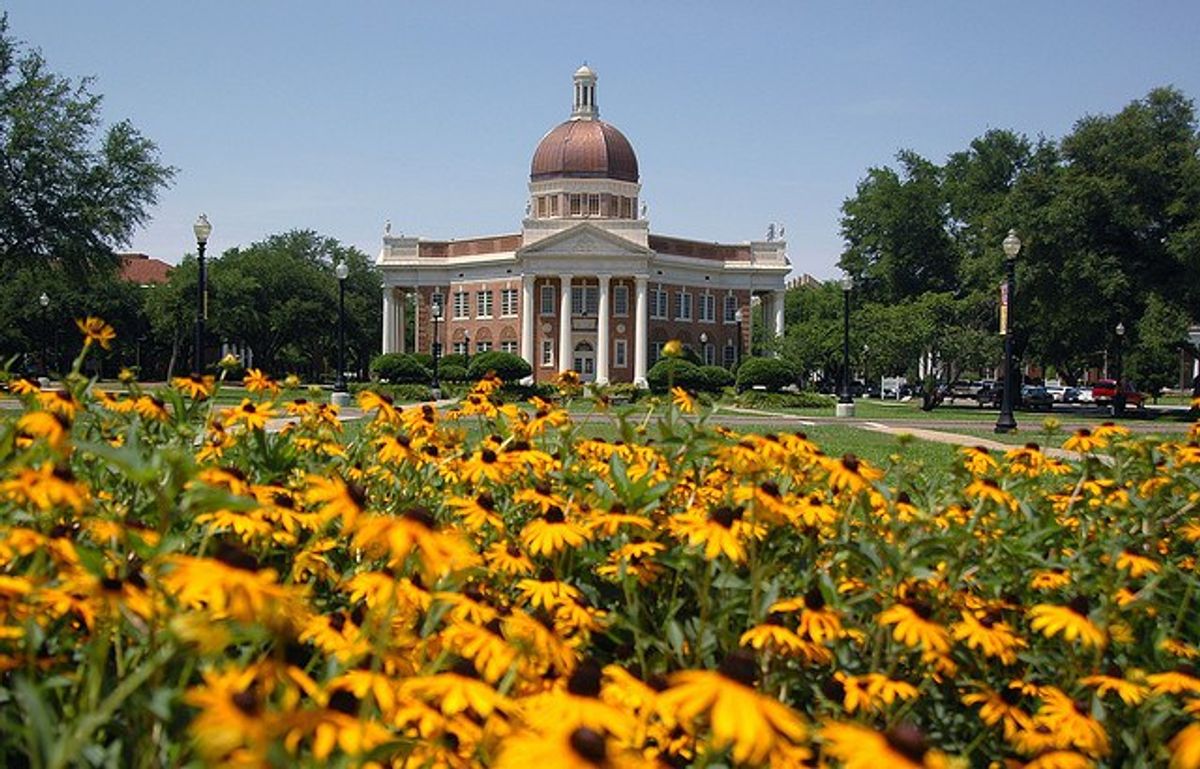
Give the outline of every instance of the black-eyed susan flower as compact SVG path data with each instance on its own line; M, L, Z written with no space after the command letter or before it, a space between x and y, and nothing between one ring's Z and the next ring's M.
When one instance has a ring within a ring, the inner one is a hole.
M718 751L731 746L734 762L756 764L763 762L778 744L801 744L807 738L807 728L801 718L789 708L775 699L760 693L754 688L758 675L757 663L751 653L739 650L728 654L717 671L691 670L676 673L671 678L671 687L660 694L657 703L660 714L665 719L684 723L696 729L704 722L711 734L710 743Z
M214 388L215 378L211 375L200 375L192 373L186 376L174 377L171 381L172 386L194 400L204 400L211 396Z
M1149 690L1145 685L1125 679L1121 670L1114 668L1103 673L1084 677L1079 680L1081 684L1094 688L1099 696L1103 697L1114 692L1126 705L1135 706L1141 703L1149 694Z
M529 730L519 732L506 739L496 763L497 769L528 769L532 767L547 769L647 769L653 765L635 752L622 747L619 741L591 728L580 726L571 730L551 727L548 733Z
M1147 574L1158 573L1161 569L1160 564L1148 557L1124 549L1118 556L1116 560L1116 568L1128 572L1130 577L1137 579Z
M1067 438L1063 445L1064 449L1081 453L1089 453L1094 451L1099 448L1103 448L1108 445L1107 441L1094 435L1088 428L1079 428L1074 434Z
M950 648L949 634L943 626L931 620L932 610L928 603L918 600L911 603L898 603L880 613L878 617L880 624L893 626L892 636L898 641L911 648L919 648L938 653L948 652Z
M1172 670L1147 675L1146 680L1155 694L1180 694L1185 693L1200 694L1200 676L1194 668L1185 665Z
M844 769L880 769L885 766L894 769L943 769L950 765L944 755L938 751L930 749L922 733L914 726L908 723L902 723L882 733L860 724L831 721L823 725L819 733L823 754L837 760Z
M590 538L590 532L581 524L569 521L561 508L553 507L542 516L532 520L521 530L520 539L525 550L534 555L551 556L566 549L578 547Z
M994 614L985 612L982 617L977 617L973 612L963 611L961 622L953 623L950 628L953 637L970 648L982 652L985 656L998 658L1003 664L1013 664L1016 660L1017 652L1027 646L1027 642L1017 634L1010 625Z
M846 491L856 494L864 490L873 482L883 477L883 472L854 455L849 453L844 455L839 459L822 458L822 464L826 470L831 488L837 492Z
M988 726L1002 725L1004 739L1010 739L1021 730L1030 730L1034 728L1032 716L1020 707L1021 693L1015 689L1006 686L998 692L985 686L980 686L977 690L963 694L961 698L965 705L979 707L979 717Z
M112 341L116 338L116 334L112 327L100 318L94 316L90 316L85 319L76 319L76 325L84 336L84 344L86 348L94 343L98 344L104 349L110 349Z
M1104 631L1092 623L1088 617L1089 605L1085 598L1078 596L1065 606L1049 604L1039 604L1031 608L1028 613L1031 628L1049 638L1059 634L1068 642L1078 642L1084 646L1103 647L1106 639Z

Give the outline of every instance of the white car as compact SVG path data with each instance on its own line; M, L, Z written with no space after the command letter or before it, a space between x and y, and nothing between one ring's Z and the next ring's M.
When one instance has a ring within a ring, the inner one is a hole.
M1080 403L1095 403L1094 399L1092 387L1088 386L1082 386L1077 389L1077 393L1076 400Z
M1063 402L1068 388L1064 385L1059 384L1055 385L1046 385L1045 389L1052 398L1054 402Z

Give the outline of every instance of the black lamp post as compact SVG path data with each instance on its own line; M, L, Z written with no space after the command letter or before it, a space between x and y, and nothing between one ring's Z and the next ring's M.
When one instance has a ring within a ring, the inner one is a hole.
M50 299L47 293L43 291L38 298L42 316L42 329L43 341L40 371L40 376L44 378L48 376L48 346L46 334L49 327L48 310L50 303Z
M737 324L736 366L739 367L742 360L743 332L743 310L740 308L735 311L735 320Z
M469 369L470 347L470 336L469 332L464 332L464 367Z
M340 262L335 268L335 275L338 281L339 289L338 345L337 370L334 386L334 393L347 393L347 385L344 374L345 368L345 283L350 271L346 262Z
M850 295L853 288L853 278L847 274L842 281L842 285L844 300L843 366L841 391L838 400L839 407L838 411L839 415L853 415L853 399L850 388L850 359L849 355L850 343Z
M442 309L440 303L434 302L431 307L431 315L433 323L433 338L431 347L432 359L432 381L431 386L434 398L440 398L440 386L438 376L438 369L441 347L439 331L439 326L442 315Z
M1013 381L1019 378L1014 376L1012 354L1011 311L1015 295L1015 263L1022 244L1015 231L1011 228L1002 243L1006 266L1006 278L1001 332L1004 336L1004 385L1002 391L1002 400L1001 411L994 428L994 433L1008 433L1017 430L1017 425L1013 412L1014 394L1020 382Z
M1117 338L1116 361L1116 385L1113 400L1113 416L1123 416L1125 410L1126 400L1123 378L1123 341L1125 333L1123 322L1119 322L1115 328Z
M194 224L193 229L198 249L198 272L197 313L195 329L194 372L197 376L203 374L204 366L203 351L205 331L205 323L207 315L207 276L205 258L205 252L207 241L211 233L212 227L205 214L201 214Z

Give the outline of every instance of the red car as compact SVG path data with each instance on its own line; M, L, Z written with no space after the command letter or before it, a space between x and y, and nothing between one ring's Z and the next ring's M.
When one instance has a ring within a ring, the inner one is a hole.
M1092 387L1093 398L1095 402L1111 402L1117 394L1117 381L1110 379L1102 379L1094 383ZM1141 408L1145 407L1145 396L1136 390L1126 381L1123 385L1123 393L1126 405Z

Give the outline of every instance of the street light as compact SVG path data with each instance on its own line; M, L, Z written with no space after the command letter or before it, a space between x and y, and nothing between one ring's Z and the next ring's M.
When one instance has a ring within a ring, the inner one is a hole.
M46 334L49 325L48 312L48 308L50 304L50 298L44 290L40 295L38 301L41 308L42 316L42 324L43 346L41 364L41 375L44 379L48 377L48 346Z
M1123 322L1119 322L1115 328L1117 339L1116 370L1116 384L1113 402L1113 416L1123 416L1126 404L1126 400L1122 377L1123 351L1123 340L1126 330Z
M848 273L841 281L844 298L843 368L842 377L842 386L836 409L836 415L840 417L849 417L854 415L854 403L850 388L850 370L849 347L850 325L850 295L853 288L853 279Z
M701 332L699 338L701 345L701 357L704 364L708 366L709 362L707 355L708 336L706 332Z
M433 323L433 338L431 348L433 369L432 367L432 379L431 388L435 399L440 398L440 386L438 376L438 366L441 348L439 330L439 326L442 316L442 308L440 303L434 302L431 307L431 316Z
M1019 383L1015 382L1012 359L1012 336L1010 326L1010 312L1015 294L1015 264L1022 244L1014 229L1010 229L1002 244L1006 266L1006 282L1003 289L1001 313L1001 332L1004 336L1004 386L1002 390L1002 402L1001 411L994 428L994 433L1008 433L1017 430L1017 425L1013 412L1014 392Z
M212 227L207 218L206 214L201 214L193 225L193 229L198 249L198 269L197 314L195 330L194 373L199 376L203 373L203 352L205 325L207 314L207 276L205 260L205 252L207 241L212 231Z
M334 385L334 402L344 406L343 401L348 403L347 390L347 385L344 374L345 366L345 286L349 271L348 265L342 260L335 268L335 275L338 281L339 289L338 347L337 366L337 374Z
M470 344L470 335L468 331L464 333L464 368L469 368Z
M742 329L743 315L743 310L739 307L735 313L734 317L737 324L737 346L736 364L739 368L742 361L743 327Z

